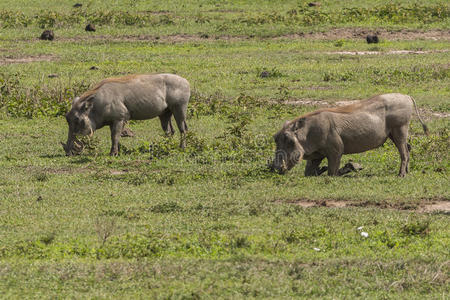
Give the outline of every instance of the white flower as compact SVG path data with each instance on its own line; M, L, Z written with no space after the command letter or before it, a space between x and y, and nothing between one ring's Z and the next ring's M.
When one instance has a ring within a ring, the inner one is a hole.
M363 226L361 226L356 229L360 231L363 229Z
M320 250L319 248L313 248L313 250L317 251L321 251Z
M366 232L361 232L361 236L366 237L366 238L370 235Z

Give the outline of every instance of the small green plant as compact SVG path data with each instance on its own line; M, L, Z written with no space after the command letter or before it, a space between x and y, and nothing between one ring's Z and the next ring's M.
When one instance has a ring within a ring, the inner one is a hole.
M342 47L344 45L345 41L346 40L340 39L336 41L335 40L334 46L337 47Z
M285 76L275 67L269 69L265 67L257 67L256 69L256 73L258 77L265 78L277 78Z
M44 172L39 172L35 174L34 175L34 179L39 182L44 182L49 180L49 176L47 172L43 171Z
M429 219L422 220L418 219L414 219L407 222L401 229L401 233L406 236L413 236L417 235L422 236L428 235L430 231L430 228L431 220Z
M104 245L107 241L113 234L116 229L116 220L113 218L97 218L95 221L94 228L98 238L102 245Z
M151 211L155 213L168 213L179 212L183 211L183 208L173 201L168 201L170 202L167 202L159 204L156 205L151 208Z

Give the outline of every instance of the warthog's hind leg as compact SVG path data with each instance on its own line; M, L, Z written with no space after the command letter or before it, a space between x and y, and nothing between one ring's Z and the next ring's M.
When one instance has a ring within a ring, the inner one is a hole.
M174 134L174 130L171 122L172 112L169 110L171 109L166 109L163 114L159 116L161 124L163 130L167 136L171 136Z
M398 176L403 177L405 176L408 170L409 156L409 151L407 141L408 129L408 125L405 125L405 126L394 128L389 136L389 138L393 141L399 152L401 161L400 168Z
M173 110L174 117L177 123L177 125L181 135L180 148L184 149L186 145L186 136L187 126L186 121L187 105L183 105L183 106L174 107Z
M409 143L405 144L407 145L407 149L408 153L407 158L406 169L406 173L409 173L409 169L410 153L412 148L410 144Z

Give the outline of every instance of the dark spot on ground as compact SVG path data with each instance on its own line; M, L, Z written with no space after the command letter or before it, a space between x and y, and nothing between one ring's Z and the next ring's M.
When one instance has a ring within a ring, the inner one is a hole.
M270 72L266 71L264 71L260 73L260 77L262 78L266 78L270 76Z

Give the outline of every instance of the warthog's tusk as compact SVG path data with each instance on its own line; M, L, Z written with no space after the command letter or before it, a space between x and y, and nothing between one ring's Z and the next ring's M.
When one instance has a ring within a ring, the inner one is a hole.
M93 128L90 128L90 132L89 137L90 139L92 137L94 133L92 129Z
M283 158L281 168L283 171L287 169L286 163L284 159Z

